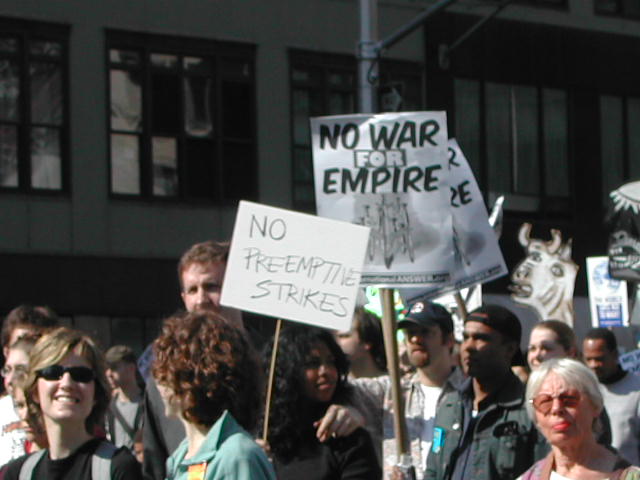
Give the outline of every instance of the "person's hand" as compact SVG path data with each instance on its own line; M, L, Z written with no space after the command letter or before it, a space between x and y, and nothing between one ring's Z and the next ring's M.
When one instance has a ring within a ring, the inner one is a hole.
M255 441L263 450L267 456L270 461L272 461L272 454L269 443L261 438L257 438L259 439L255 439Z
M406 470L397 465L392 467L391 472L387 480L415 480L415 471L412 466L409 471Z
M347 436L354 432L357 428L364 426L365 422L364 418L360 412L354 408L334 404L328 408L324 416L313 424L317 429L316 435L320 442L324 442L333 437L340 437Z

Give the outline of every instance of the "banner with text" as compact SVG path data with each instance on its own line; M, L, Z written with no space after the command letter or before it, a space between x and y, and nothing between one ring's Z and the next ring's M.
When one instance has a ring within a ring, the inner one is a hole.
M588 281L589 300L592 323L593 327L604 327L629 326L629 321L627 287L626 281L612 278L609 272L609 257L605 256L591 257L586 258Z
M221 296L221 304L262 314L338 330L349 330L351 324L370 228L244 201L240 201Z
M455 255L451 273L451 280L447 284L427 289L421 293L421 297L430 298L457 291L476 284L484 283L507 274L507 268L499 246L498 236L490 223L482 194L467 160L455 138L448 141L448 163L446 179L449 186L450 198L450 209L452 217L453 243ZM402 294L409 298L416 297L415 291L412 295L408 293Z
M447 175L447 132L445 112L401 112L403 113L367 114L312 118L311 123L317 215L364 225L372 229L361 280L361 284L391 287L424 285L434 286L450 284L454 253Z

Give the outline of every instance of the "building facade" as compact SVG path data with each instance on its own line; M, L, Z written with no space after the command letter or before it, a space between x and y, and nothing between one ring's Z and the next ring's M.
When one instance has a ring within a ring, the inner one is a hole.
M175 267L179 254L193 242L230 237L238 200L245 199L308 212L314 209L308 116L356 112L356 47L359 35L358 3L354 0L208 1L194 0L82 2L0 1L0 266L0 313L24 302L51 305L68 323L95 332L105 344L126 342L140 349L155 335L159 319L180 307ZM510 268L523 256L514 234L522 221L533 221L535 235L546 236L551 226L574 238L574 258L583 268L585 256L603 254L607 236L602 223L607 192L640 173L640 11L627 0L543 0L514 2L461 45L447 53L458 37L499 3L491 0L460 0L384 54L380 64L380 92L399 92L403 110L447 109L450 133L458 138L489 201L499 194L507 194L505 228L501 244ZM385 38L434 1L388 0L379 3L379 36ZM488 292L506 294L506 279L486 286ZM584 272L578 277L577 294L586 295Z

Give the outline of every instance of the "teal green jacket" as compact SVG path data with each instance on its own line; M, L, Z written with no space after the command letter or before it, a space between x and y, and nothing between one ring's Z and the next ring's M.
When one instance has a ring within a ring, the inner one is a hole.
M468 379L459 389L449 392L440 401L435 420L433 444L428 456L424 480L440 480L459 479L463 475L465 479L482 480L508 480L517 478L548 451L545 440L539 433L527 414L524 403L524 386L515 375L510 374L500 390L484 400L474 422L470 422L473 398L472 379ZM455 472L456 460L464 456L465 452L469 454L464 474L460 471Z
M206 463L205 480L253 480L272 479L276 478L273 467L261 448L257 445L251 436L240 426L229 412L225 411L211 428L199 450L190 459L185 459L188 446L187 439L184 440L167 460L167 480L187 480L189 466Z

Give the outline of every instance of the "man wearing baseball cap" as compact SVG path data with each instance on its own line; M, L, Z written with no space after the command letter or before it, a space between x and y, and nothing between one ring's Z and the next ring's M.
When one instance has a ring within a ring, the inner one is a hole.
M434 437L428 459L425 479L450 480L472 479L477 480L514 479L526 470L538 459L542 457L546 448L545 443L527 414L524 403L524 385L512 372L510 368L513 357L519 348L522 327L517 317L506 308L496 305L485 305L471 312L465 321L461 354L462 368L469 377L458 390L447 393L441 400L435 422Z
M413 304L404 319L398 323L398 328L403 331L409 361L415 369L414 374L401 380L408 436L411 446L412 461L416 471L416 479L421 480L424 474L424 469L432 438L436 409L443 394L460 386L464 380L464 376L454 364L452 357L452 351L454 344L452 318L448 311L440 305L425 300ZM384 478L388 478L398 462L393 420L390 377L386 375L375 378L358 378L353 381L364 414L367 418L365 427L370 431L378 450L382 445L382 462L384 470Z

